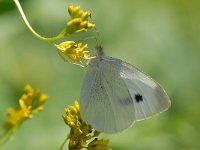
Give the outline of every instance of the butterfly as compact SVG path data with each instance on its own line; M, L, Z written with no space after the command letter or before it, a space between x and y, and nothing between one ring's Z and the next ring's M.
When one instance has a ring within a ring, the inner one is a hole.
M170 107L171 103L169 98L164 89L155 81L147 75L142 72L132 65L126 62L119 59L103 55L102 47L97 47L98 54L96 58L90 60L87 66L87 69L81 91L80 98L80 112L81 116L85 122L89 124L96 130L107 133L113 133L120 132L132 126L134 122L142 120L149 118L166 110Z

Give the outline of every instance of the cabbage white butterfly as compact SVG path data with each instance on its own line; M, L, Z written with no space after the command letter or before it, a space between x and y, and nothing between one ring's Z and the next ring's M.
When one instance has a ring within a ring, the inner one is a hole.
M106 56L103 56L103 51L101 47L97 47L98 54L96 58L90 60L87 69L84 81L82 87L80 99L80 110L81 116L86 123L90 124L95 129L101 132L112 133L119 132L131 126L135 121L139 121L150 117L161 112L166 110L171 104L168 96L162 87L156 82L133 66L119 59Z

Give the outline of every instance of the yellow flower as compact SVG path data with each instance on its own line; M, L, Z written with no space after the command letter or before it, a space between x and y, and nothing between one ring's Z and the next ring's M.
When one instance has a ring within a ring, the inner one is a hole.
M4 127L5 131L7 131L11 129L15 126L17 126L21 124L21 122L25 120L26 118L24 115L24 111L15 109L16 108L9 108L8 111L7 117L5 121L4 122Z
M11 136L6 134L9 134L11 131L13 135L15 131L26 119L32 118L33 114L31 113L36 112L38 112L42 110L42 106L47 99L47 97L44 93L43 95L39 90L34 90L30 85L26 85L24 89L24 93L19 100L19 102L20 108L18 109L12 108L12 107L8 109L7 117L6 118L4 122L4 126L3 127L4 131L0 137L3 137L1 138L0 139L0 144L2 142L2 138L5 138L7 140L9 140L9 136ZM8 138L7 138L4 137L8 136Z
M85 50L88 48L88 44L76 43L73 41L66 41L56 45L58 44L54 44L54 45L58 50L58 52L60 56L64 61L84 67L88 62L89 58L90 59L95 57L90 57L89 53L90 52ZM69 5L68 8L68 12L71 18L66 24L64 30L53 40L62 38L71 34L77 33L79 32L88 31L88 29L91 29L95 27L95 24L89 22L88 18L90 17L91 13L88 11L84 11L78 6Z
M68 146L69 150L80 150L83 148L85 148L89 150L112 150L107 146L110 140L104 139L98 140L98 139L94 137L100 136L98 135L101 133L95 130L89 125L85 123L82 119L80 115L80 111L78 101L75 101L74 106L68 106L65 110L66 114L63 117L63 118L65 122L71 129L70 128L70 133L68 136L69 142ZM93 139L94 138L96 139ZM90 141L92 142L89 142Z
M93 141L88 144L88 150L111 150L111 148L107 147L107 146L109 142L109 140L108 139L104 139L98 140L96 137Z
M23 112L23 116L22 116L24 119L25 121L25 117L27 120L28 118L32 118L31 108L32 110L31 106L25 104L25 100L24 102L23 99L20 99L19 102L21 109L19 111Z
M80 6L77 6L69 5L68 9L69 15L70 13L71 20L66 24L65 35L67 35L80 32L87 31L89 29L91 29L95 27L95 24L91 23L88 21L88 17L91 15L89 11L85 11L81 10Z
M66 41L61 43L58 45L54 45L56 46L61 57L64 61L69 61L64 57L67 56L71 63L83 66L84 68L84 61L86 61L94 57L90 57L89 52L85 50L88 48L86 43L85 45L84 43L84 45L81 43L76 43L73 41Z

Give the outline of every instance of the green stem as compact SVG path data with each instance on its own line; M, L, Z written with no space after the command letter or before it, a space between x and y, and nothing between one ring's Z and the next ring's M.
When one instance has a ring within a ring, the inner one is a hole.
M0 139L0 147L1 147L9 141L14 134L17 128L18 127L13 127L13 128L3 134Z
M32 28L27 19L20 4L18 0L14 0L15 3L24 21L27 26L32 33L38 38L44 41L52 43L53 41L63 38L65 36L64 32L61 32L58 36L50 38L46 38L40 35Z
M59 149L59 150L63 150L64 147L66 143L69 138L67 137L63 142Z

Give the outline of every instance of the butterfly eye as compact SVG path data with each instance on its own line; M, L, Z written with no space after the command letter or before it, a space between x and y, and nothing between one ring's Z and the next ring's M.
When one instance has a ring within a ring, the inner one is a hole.
M136 94L135 97L136 102L138 102L138 103L142 101L143 101L143 99L142 95L138 94Z

